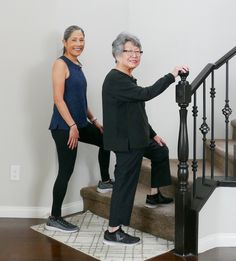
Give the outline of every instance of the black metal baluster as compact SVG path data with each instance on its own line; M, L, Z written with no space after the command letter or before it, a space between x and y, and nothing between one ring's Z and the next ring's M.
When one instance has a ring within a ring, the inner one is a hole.
M203 153L202 174L202 179L203 183L205 179L206 167L206 136L209 131L209 127L206 122L207 117L206 116L206 81L204 81L203 84L203 115L202 120L203 118L203 123L202 123L200 128L199 129L201 132L203 136L202 140L203 142Z
M214 105L216 90L215 92L214 79L214 70L211 75L211 88L210 92L211 102L211 138L210 142L211 158L211 179L215 178L214 177L215 161L215 143L214 126L214 120L215 116Z
M197 95L195 91L194 96L194 103L192 108L193 122L193 159L192 163L193 181L193 196L195 196L196 190L196 181L198 165L198 162L196 158L196 154L197 140L197 118L198 114L197 99Z
M233 166L234 176L236 176L236 143L234 146L234 163L233 165L234 167Z
M229 116L231 115L232 111L229 105L229 63L227 60L226 65L226 86L225 101L225 105L223 109L222 108L222 112L225 117L225 176L227 179L228 175L228 149L229 131Z

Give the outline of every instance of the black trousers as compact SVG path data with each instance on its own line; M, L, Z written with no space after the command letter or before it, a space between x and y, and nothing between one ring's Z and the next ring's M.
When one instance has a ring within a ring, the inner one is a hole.
M115 181L112 194L110 211L109 226L114 227L121 225L129 226L134 200L135 194L138 182L140 170L142 162L142 158L145 157L151 160L151 187L154 188L159 187L166 186L171 184L171 179L169 163L169 152L167 146L161 146L154 141L155 140L150 140L149 144L146 148L140 149L131 149L126 152L115 152L116 156L116 163L114 175L115 175Z
M52 136L55 142L58 156L59 168L57 177L54 184L53 191L53 201L51 215L57 217L61 216L61 211L62 203L64 199L66 193L69 180L73 172L77 153L77 148L73 149L74 150L69 149L67 144L69 136L69 130L51 130ZM87 127L79 128L79 134L80 136L79 141L90 144L95 145L99 147L98 158L102 181L106 181L110 179L109 172L110 152L103 149L103 136L99 130L92 124L88 123Z

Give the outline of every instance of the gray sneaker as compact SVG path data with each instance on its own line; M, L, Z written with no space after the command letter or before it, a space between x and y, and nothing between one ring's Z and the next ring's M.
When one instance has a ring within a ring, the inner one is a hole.
M112 191L114 182L114 180L110 179L108 180L110 181L105 182L99 181L97 188L97 192L102 193L104 193Z
M47 230L54 231L58 231L66 233L70 233L77 232L79 231L79 227L68 222L61 217L56 218L52 216L50 216L47 221L45 225L45 227Z

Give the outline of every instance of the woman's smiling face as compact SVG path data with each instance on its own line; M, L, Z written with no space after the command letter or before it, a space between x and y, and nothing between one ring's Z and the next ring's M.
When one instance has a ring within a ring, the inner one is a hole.
M75 30L70 36L68 39L63 41L66 52L64 53L70 56L79 56L82 52L84 48L85 44L85 38L83 32L80 30Z
M139 47L135 46L132 42L129 41L124 44L124 48L122 54L116 57L117 63L117 65L127 69L128 70L132 70L136 68L140 63L141 54L140 50L141 51Z

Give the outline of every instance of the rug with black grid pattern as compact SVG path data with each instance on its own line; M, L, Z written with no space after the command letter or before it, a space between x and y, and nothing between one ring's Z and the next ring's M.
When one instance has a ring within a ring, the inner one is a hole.
M79 226L80 228L79 232L66 234L61 232L48 231L44 227L45 224L36 225L31 227L32 229L71 247L102 261L143 261L152 257L160 255L173 249L174 247L173 242L165 240L147 233L145 233L133 228L122 226L122 229L127 233L137 236L141 238L141 243L134 246L108 246L103 243L103 235L108 226L108 220L98 216L88 211L84 213L76 215L65 219L68 221Z

